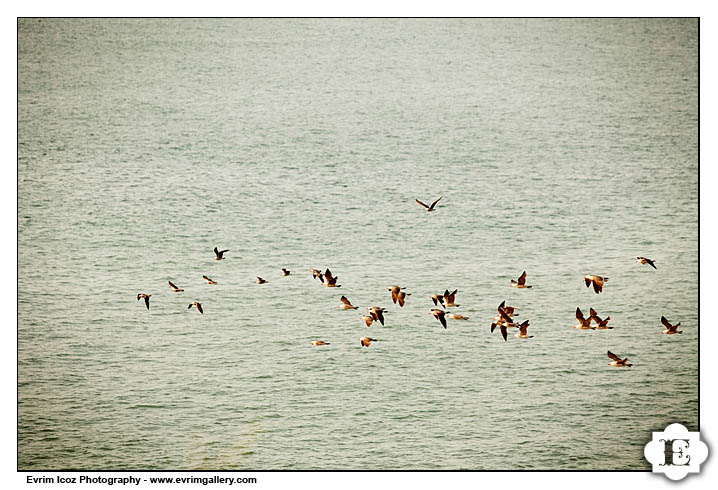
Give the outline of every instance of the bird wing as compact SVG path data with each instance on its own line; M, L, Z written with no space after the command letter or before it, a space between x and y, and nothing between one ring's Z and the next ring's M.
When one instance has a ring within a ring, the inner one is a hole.
M433 297L431 298L434 304L434 305L438 305L438 299L437 301L438 295L433 295L435 296L431 296ZM139 300L139 295L138 298Z
M375 310L377 317L382 325L384 325L384 319L382 310Z
M179 289L175 284L170 281L168 281L169 285L174 289Z
M440 310L437 317L445 329L447 328L447 324L444 312Z
M433 209L434 207L439 201L443 196L441 196L433 202L429 208L429 209Z
M529 326L529 322L530 321L526 320L520 326L519 325L520 335L526 335L527 333L527 329Z
M405 303L405 295L401 295L401 294L397 297L400 307L403 307Z
M503 309L505 305L505 300L498 306L498 310Z
M647 263L653 267L654 269L658 269L657 268L654 263L654 261L650 259L646 259Z
M449 297L449 301L450 303L454 303L456 294L458 290L459 289L455 289L452 293L450 293Z
M417 199L415 199L417 203L424 207L428 209L430 209L430 207L428 205Z
M146 306L149 311L150 306L149 302L150 300L148 295L147 294L144 298L146 305Z
M503 308L500 308L498 311L502 319L506 322L510 324L513 323L510 316L509 316Z
M201 304L199 303L197 303L197 308L201 314L203 314L203 310Z
M669 321L663 316L661 317L661 322L667 329L671 329L672 327L672 326Z
M391 294L393 303L396 304L397 302L397 292L398 292L396 287L392 287L391 290Z
M602 289L602 287L599 283L598 281L594 280L593 283L593 288L596 293L600 293Z
M618 356L614 354L610 351L607 351L607 354L609 358L615 361L621 361L621 360Z
M521 285L525 285L526 279L526 271L524 271L520 277L518 279L518 284Z
M341 300L342 303L349 306L353 306L350 301L345 296L341 296L340 300Z
M218 247L214 247L214 252L217 257L220 257L220 254L217 248Z
M207 281L211 281L212 280L205 275L201 276Z
M507 341L507 328L505 324L501 324L500 327L501 333L505 341Z
M583 323L585 320L584 316L581 310L580 311L580 307L577 307L576 312L576 317L579 322Z

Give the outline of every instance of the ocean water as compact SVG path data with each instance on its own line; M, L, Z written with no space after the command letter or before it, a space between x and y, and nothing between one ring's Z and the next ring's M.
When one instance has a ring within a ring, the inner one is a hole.
M18 20L18 465L20 469L648 469L642 446L672 421L698 431L698 22L693 19L22 19ZM520 308L519 320L529 319L531 339L502 338L488 327L501 300ZM458 289L456 310L471 319L442 326L429 314L431 294ZM612 331L574 331L576 306L611 317ZM387 307L386 324L367 328L359 317L369 304ZM342 288L322 288L308 270L330 267ZM581 277L589 272L610 277L601 295L586 288ZM393 305L387 287L397 283L411 293L404 308ZM609 368L606 350L631 358L633 368ZM681 324L682 335L662 336L661 315ZM526 269L531 289L517 290L508 285ZM429 202L443 195L435 213L426 213L413 199ZM356 312L336 310L341 294L360 307ZM656 259L657 270L634 262L639 255ZM152 295L149 312L135 297L141 291ZM214 246L230 249L224 261L214 261ZM358 344L364 334L380 340L366 349ZM200 300L204 315L186 306ZM186 290L173 294L168 279ZM314 338L332 345L311 347ZM206 285L203 274L220 284Z

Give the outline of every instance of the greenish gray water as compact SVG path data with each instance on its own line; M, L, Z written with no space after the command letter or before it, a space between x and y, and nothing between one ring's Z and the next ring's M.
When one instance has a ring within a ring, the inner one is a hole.
M674 421L698 430L698 188L697 21L693 19L230 20L21 19L18 24L18 465L28 469L648 469L642 450L653 432ZM531 321L532 340L503 339L488 326L504 298ZM446 331L429 314L431 294L455 287L466 322L450 321ZM611 317L611 331L574 331L576 305ZM390 308L385 326L365 327L357 313L373 303ZM340 289L321 288L308 271L328 267L339 276ZM385 287L400 283L412 294L402 310L393 305ZM601 296L586 288L581 277L588 272L610 277ZM683 335L661 336L660 315L682 324ZM606 350L631 358L631 369L609 368ZM508 286L525 269L533 289L517 290ZM430 201L443 194L436 213L425 213L413 200ZM343 293L362 309L355 312L335 309ZM638 254L656 259L657 270L633 262ZM382 341L361 349L357 338L367 334ZM152 294L150 311L135 299L140 291ZM223 261L213 260L213 246L230 249ZM312 338L332 342L325 348L309 346ZM205 315L186 306L201 300ZM175 295L168 279L186 290ZM205 285L203 273L220 283ZM282 278L281 266L295 273Z

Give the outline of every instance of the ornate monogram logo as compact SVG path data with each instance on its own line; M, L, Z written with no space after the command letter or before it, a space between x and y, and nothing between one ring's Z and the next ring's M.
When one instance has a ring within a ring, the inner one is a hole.
M662 432L653 432L653 439L644 447L644 454L646 458L653 466L653 472L659 472L663 473L672 480L681 480L689 473L699 473L701 464L706 460L708 453L708 446L701 441L699 432L688 432L683 425L675 423L670 425Z

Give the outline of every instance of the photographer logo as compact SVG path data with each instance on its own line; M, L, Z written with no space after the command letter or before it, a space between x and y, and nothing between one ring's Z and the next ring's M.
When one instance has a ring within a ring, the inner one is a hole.
M701 441L699 432L689 432L683 425L675 423L670 425L662 432L653 432L653 439L644 447L644 454L646 458L653 466L652 471L663 473L672 480L681 480L689 473L699 473L701 464L706 460L708 453L708 446Z

